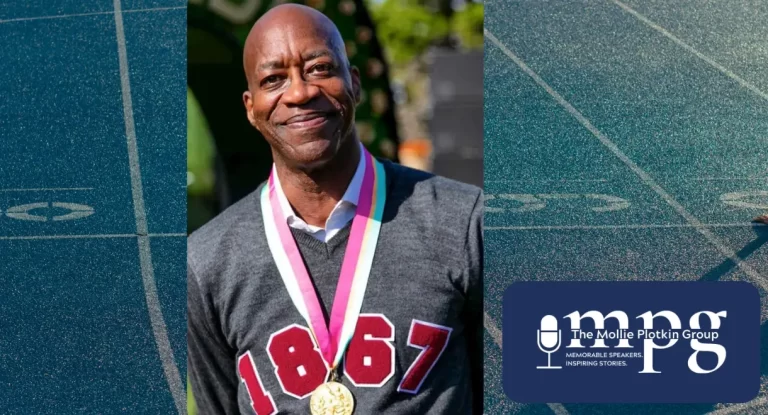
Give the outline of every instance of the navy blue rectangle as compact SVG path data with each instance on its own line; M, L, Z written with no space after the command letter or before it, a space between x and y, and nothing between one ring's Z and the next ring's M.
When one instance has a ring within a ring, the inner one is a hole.
M760 303L757 288L746 282L519 282L511 285L504 294L503 347L503 380L505 393L514 401L530 403L558 402L569 403L682 403L747 402L758 395L760 376ZM640 316L650 311L654 315L662 311L672 311L680 321L680 329L672 330L670 320L657 316L643 338L638 338L646 322ZM605 318L602 327L584 313L596 311L605 316L614 311L623 312L627 318L622 327L616 317ZM615 333L621 328L628 347L619 348L620 338L604 339L605 348L595 347L597 334ZM652 341L661 348L671 340L647 338L650 333L679 337L674 345L646 352L646 342ZM714 327L710 315L698 314L699 328L692 330L692 317L702 311L719 313L719 327ZM552 326L542 328L544 316L553 316L557 322L557 331L544 332ZM578 335L572 329L579 320L581 349L571 341ZM695 344L686 333L708 334ZM559 344L549 348L544 344L546 335ZM719 357L711 348L721 344L725 353ZM589 332L593 339L585 339Z

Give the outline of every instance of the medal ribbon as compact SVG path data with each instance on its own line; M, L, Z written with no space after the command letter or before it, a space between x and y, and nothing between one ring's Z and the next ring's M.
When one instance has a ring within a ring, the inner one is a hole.
M296 308L308 324L327 366L332 370L337 367L353 335L363 300L378 239L386 196L386 185L384 168L369 152L362 148L361 156L365 162L364 175L354 216L330 316L330 324L326 326L320 303L307 270L289 227L275 188L274 176L276 172L273 167L267 186L263 187L261 194L261 206L267 240L275 262L288 292Z

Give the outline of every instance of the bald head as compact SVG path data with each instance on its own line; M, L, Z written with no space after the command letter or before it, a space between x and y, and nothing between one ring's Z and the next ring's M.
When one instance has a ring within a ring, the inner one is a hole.
M335 25L322 13L303 5L285 4L270 10L255 23L246 41L244 53L244 68L248 81L248 90L242 96L249 120L262 134L270 144L276 164L309 170L323 168L340 154L352 154L347 149L356 152L357 135L354 126L355 108L360 100L361 84L358 70L350 66L345 51L343 39Z
M258 69L254 66L260 52L271 44L285 40L286 34L293 32L299 32L306 35L316 36L320 39L324 39L327 46L345 66L349 66L342 36L333 22L322 13L308 6L290 3L276 6L265 13L253 26L246 40L244 50L244 69L250 85L254 71ZM263 62L259 64L266 66L270 62Z

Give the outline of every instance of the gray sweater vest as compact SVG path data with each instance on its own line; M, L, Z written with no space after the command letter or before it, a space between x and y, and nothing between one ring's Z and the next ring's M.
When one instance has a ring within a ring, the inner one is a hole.
M384 218L358 325L344 361L340 379L354 394L356 414L481 414L482 405L482 192L477 188L384 161L387 177L387 197ZM266 241L259 202L259 189L219 215L188 239L188 369L194 395L201 414L251 414L255 413L308 414L309 393L328 376L306 324L295 308L283 284ZM350 229L349 225L326 244L294 229L293 234L327 315L331 308Z

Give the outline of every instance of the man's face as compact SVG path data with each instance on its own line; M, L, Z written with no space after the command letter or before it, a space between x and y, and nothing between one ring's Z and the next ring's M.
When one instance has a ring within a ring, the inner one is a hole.
M356 69L350 68L338 46L334 47L330 35L320 26L293 21L281 27L276 26L265 31L258 41L249 68L249 90L243 95L250 123L262 133L274 150L287 162L297 167L311 168L321 166L331 160L348 137L354 122L354 110L360 95L360 85L359 74Z

